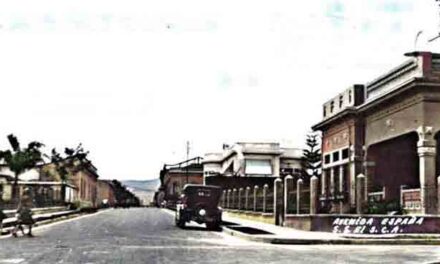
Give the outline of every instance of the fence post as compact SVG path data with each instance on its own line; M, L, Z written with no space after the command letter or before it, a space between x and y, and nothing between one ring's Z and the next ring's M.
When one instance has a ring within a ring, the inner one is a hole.
M267 208L266 204L267 206L267 193L269 186L268 188L268 184L265 184L263 188L263 213L266 213Z
M231 201L231 189L228 189L227 192L227 208L230 209Z
M356 180L356 210L357 214L362 214L365 201L365 190L364 192L365 186L365 176L362 174L358 174Z
M404 207L403 200L403 189L404 189L406 185L401 185L400 188L400 207L404 208L402 207Z
M245 209L246 211L249 210L249 198L250 188L248 185L245 190Z
M236 208L236 204L237 190L235 187L232 192L232 203L231 208L234 209Z
M310 182L310 214L315 214L317 213L318 195L318 177L314 175L314 176L311 177Z
M438 200L437 205L438 209L437 207L438 214L440 214L440 176L438 176L437 181L437 200Z
M226 190L223 190L222 195L222 207L225 208L226 194Z
M296 213L299 214L300 214L300 208L301 196L301 192L303 181L302 179L298 179L297 182L297 188L296 201L297 199L296 204L297 202L296 207Z
M294 187L294 180L292 176L291 175L287 175L284 179L285 184L284 185L284 214L287 215L288 213L288 209L290 206L292 202L289 198L289 193Z
M257 211L257 203L258 201L257 202L258 196L257 196L258 194L258 189L259 189L258 185L256 185L254 186L253 197L253 211Z
M274 182L274 189L273 210L273 214L275 218L275 225L283 225L283 219L284 215L282 211L283 211L283 205L282 207L283 197L282 199L283 191L283 186L282 181L280 178L276 178Z
M238 210L241 210L242 208L242 202L243 192L243 188L239 188L238 195Z

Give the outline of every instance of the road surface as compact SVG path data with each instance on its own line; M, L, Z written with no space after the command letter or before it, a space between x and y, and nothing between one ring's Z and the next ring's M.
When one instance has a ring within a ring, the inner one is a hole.
M440 260L440 248L432 246L340 246L318 245L314 246L282 245L274 245L251 242L232 237L221 232L208 231L196 224L190 224L188 229L182 230L174 226L174 220L172 214L165 210L153 208L133 208L129 209L110 209L91 215L36 228L34 238L22 237L16 238L10 237L0 238L0 263L185 263L348 263L433 263Z

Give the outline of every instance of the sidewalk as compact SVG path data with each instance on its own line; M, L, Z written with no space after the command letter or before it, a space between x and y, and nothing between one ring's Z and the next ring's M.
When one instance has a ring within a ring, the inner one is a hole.
M62 207L52 207L50 208L43 208L33 209L33 211L50 211L47 213L36 214L32 217L35 221L37 226L44 223L48 221L52 221L58 218L65 217L67 217L74 214L80 213L80 211L76 210L66 210L66 208ZM9 234L11 230L16 224L17 219L14 215L13 217L9 217L3 220L3 227L2 232L0 236L4 234ZM15 210L8 210L10 211L6 211L7 215L11 215L15 214ZM55 209L64 209L62 210L53 210Z
M357 235L337 234L326 232L318 232L304 231L286 227L276 226L271 224L243 219L231 216L228 212L223 212L223 219L224 223L223 230L228 234L252 241L276 244L300 244L304 245L311 244L343 244L366 245L440 245L440 234L435 234L431 235L425 234L386 235Z

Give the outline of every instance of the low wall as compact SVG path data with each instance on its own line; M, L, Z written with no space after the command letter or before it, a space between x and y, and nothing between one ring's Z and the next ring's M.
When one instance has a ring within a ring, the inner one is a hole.
M254 212L248 211L249 212L234 210L226 210L225 213L226 213L232 217L235 217L248 220L261 222L271 224L275 224L275 222L273 214L269 213Z
M431 234L440 233L440 217L436 216L412 215L389 216L387 215L287 215L284 222L284 226L309 231L315 231L350 234L367 234L371 235L396 234L409 234L413 233L426 234Z
M285 218L283 226L290 227L301 230L309 231L313 231L312 228L312 218L314 218L310 215L287 215Z
M257 184L261 190L266 183L270 189L273 188L273 184L276 177L249 177L227 176L211 176L205 178L206 185L213 185L222 187L222 189L231 189L236 188L236 189L249 187L253 188Z

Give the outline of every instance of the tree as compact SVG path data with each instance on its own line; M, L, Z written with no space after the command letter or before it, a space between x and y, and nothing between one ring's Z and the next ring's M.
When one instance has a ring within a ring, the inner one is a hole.
M87 163L87 156L89 152L85 152L83 148L81 143L75 148L64 148L64 156L58 152L54 147L51 152L51 156L49 156L51 163L55 164L55 169L59 176L62 183L61 188L61 196L63 201L65 201L66 188L66 184L69 180L69 176L71 173L73 174L81 170Z
M43 162L42 155L40 150L44 145L41 143L36 141L30 142L26 148L21 148L18 139L13 134L9 134L7 138L12 149L10 150L0 151L0 160L4 162L14 174L14 182L12 192L12 196L15 201L18 197L18 179L19 175L26 171L35 167L38 163Z
M307 149L303 149L303 175L309 180L313 176L317 176L319 179L321 172L321 156L319 136L314 133L308 133L306 141Z

